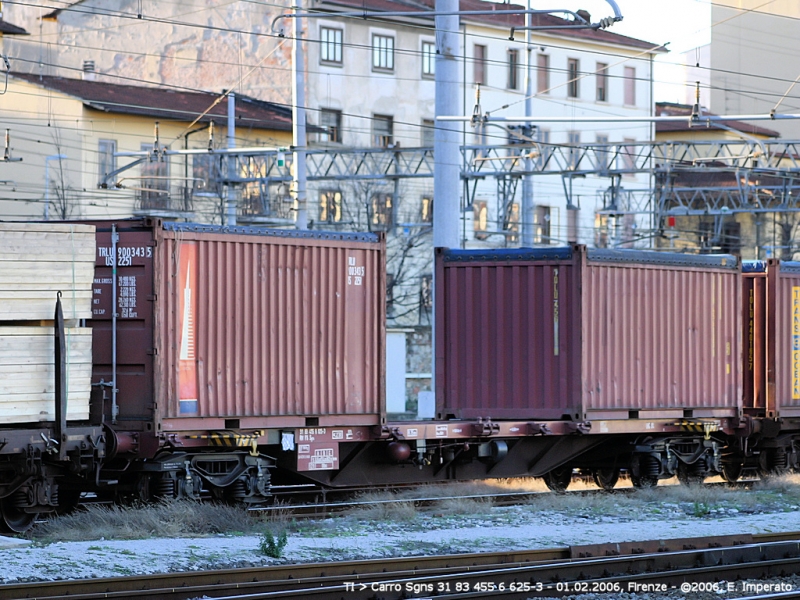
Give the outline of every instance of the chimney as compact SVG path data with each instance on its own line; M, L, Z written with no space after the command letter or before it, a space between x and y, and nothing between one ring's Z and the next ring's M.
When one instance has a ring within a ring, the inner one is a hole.
M83 69L82 76L83 80L90 81L96 81L95 62L92 60L83 60Z

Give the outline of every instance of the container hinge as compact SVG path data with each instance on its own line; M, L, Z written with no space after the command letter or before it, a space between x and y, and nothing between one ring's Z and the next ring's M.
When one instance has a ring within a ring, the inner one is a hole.
M158 354L158 352L157 348L152 348L147 350L147 355L151 355L154 356Z
M153 302L157 301L157 294L152 294L150 295L149 295L145 298L149 301L153 301Z

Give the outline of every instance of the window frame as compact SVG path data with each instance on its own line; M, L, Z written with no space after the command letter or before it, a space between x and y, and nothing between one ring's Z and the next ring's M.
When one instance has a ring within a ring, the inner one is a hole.
M485 200L477 200L473 202L473 226L474 236L476 240L486 240L489 236L488 226L489 222L488 216L488 202Z
M330 130L331 126L323 124L323 115L331 115L335 117L335 124L333 127L332 132L327 133L319 132L318 137L319 142L334 144L342 144L342 111L337 109L321 108L319 110L319 124L320 128ZM327 139L322 139L324 135Z
M117 150L117 140L102 138L98 140L98 158L97 162L98 168L98 181L103 181L106 175L117 170L117 162L115 154ZM110 147L106 150L102 150L102 147L107 144ZM107 163L110 168L104 172L104 167Z
M393 194L386 192L376 192L370 196L370 213L369 218L371 227L369 231L388 231L394 226L393 219L393 213L394 201Z
M623 102L625 106L636 106L636 67L626 66L624 68L624 91Z
M567 97L576 99L580 97L579 74L580 76L580 63L578 58L567 58Z
M434 202L432 194L427 194L422 196L421 200L420 211L420 222L432 224L433 222L433 208Z
M609 89L608 84L609 80L608 73L608 64L598 62L596 65L596 71L595 75L596 79L596 95L595 99L597 102L608 103L609 101Z
M475 84L483 85L487 85L487 73L488 51L488 46L483 44L473 44L473 78ZM478 48L481 48L481 57L478 56Z
M435 42L427 40L422 40L421 45L421 59L422 57L421 74L424 79L431 79L435 77L436 49ZM426 64L430 68L426 71Z
M394 142L393 136L394 132L393 125L393 116L389 115L373 114L371 121L372 125L371 130L373 147L386 148L392 147ZM379 133L376 124L382 122L388 124L388 135ZM378 143L380 138L381 143Z
M326 25L321 25L319 31L320 40L319 59L321 65L343 66L343 28L339 28ZM333 47L334 58L324 58L327 48ZM334 34L334 40L324 39L325 33L330 33Z
M395 62L394 58L395 50L395 36L385 33L378 33L372 33L372 72L393 73L395 69ZM375 43L380 40L385 40L387 43L385 47L380 46ZM386 65L381 64L385 58Z
M539 53L537 56L537 63L536 67L537 71L537 94L549 94L550 86L550 56L547 54Z
M320 209L319 218L319 222L333 224L342 222L342 215L343 195L340 189L328 189L319 191L319 205Z
M519 90L520 82L519 71L520 73L520 62L519 60L520 54L518 49L510 48L507 51L507 83L506 88L509 90Z

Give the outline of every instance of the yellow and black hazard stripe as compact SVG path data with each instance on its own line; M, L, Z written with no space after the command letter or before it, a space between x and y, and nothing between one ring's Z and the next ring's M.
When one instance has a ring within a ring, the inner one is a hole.
M719 423L714 421L683 420L675 423L675 425L680 427L682 431L694 433L703 433L706 439L709 439L711 433L719 430Z
M263 435L263 431L256 431L245 433L239 433L231 431L215 431L207 434L199 435L190 435L186 437L189 439L201 439L208 440L210 446L234 448L235 447L247 447L251 448L251 452L255 452L257 446L258 438Z

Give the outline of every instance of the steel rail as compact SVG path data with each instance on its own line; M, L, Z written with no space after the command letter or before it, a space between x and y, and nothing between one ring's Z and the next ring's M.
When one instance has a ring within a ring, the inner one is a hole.
M800 531L778 534L730 536L714 538L671 540L525 551L430 557L402 558L284 566L99 579L0 585L0 599L35 598L54 600L95 600L101 598L191 598L206 595L233 600L300 597L357 599L376 597L376 585L382 599L408 597L408 589L430 589L441 592L440 598L478 598L493 597L526 598L541 595L566 595L592 589L626 589L628 583L679 585L684 582L709 581L721 578L752 578L800 572Z

